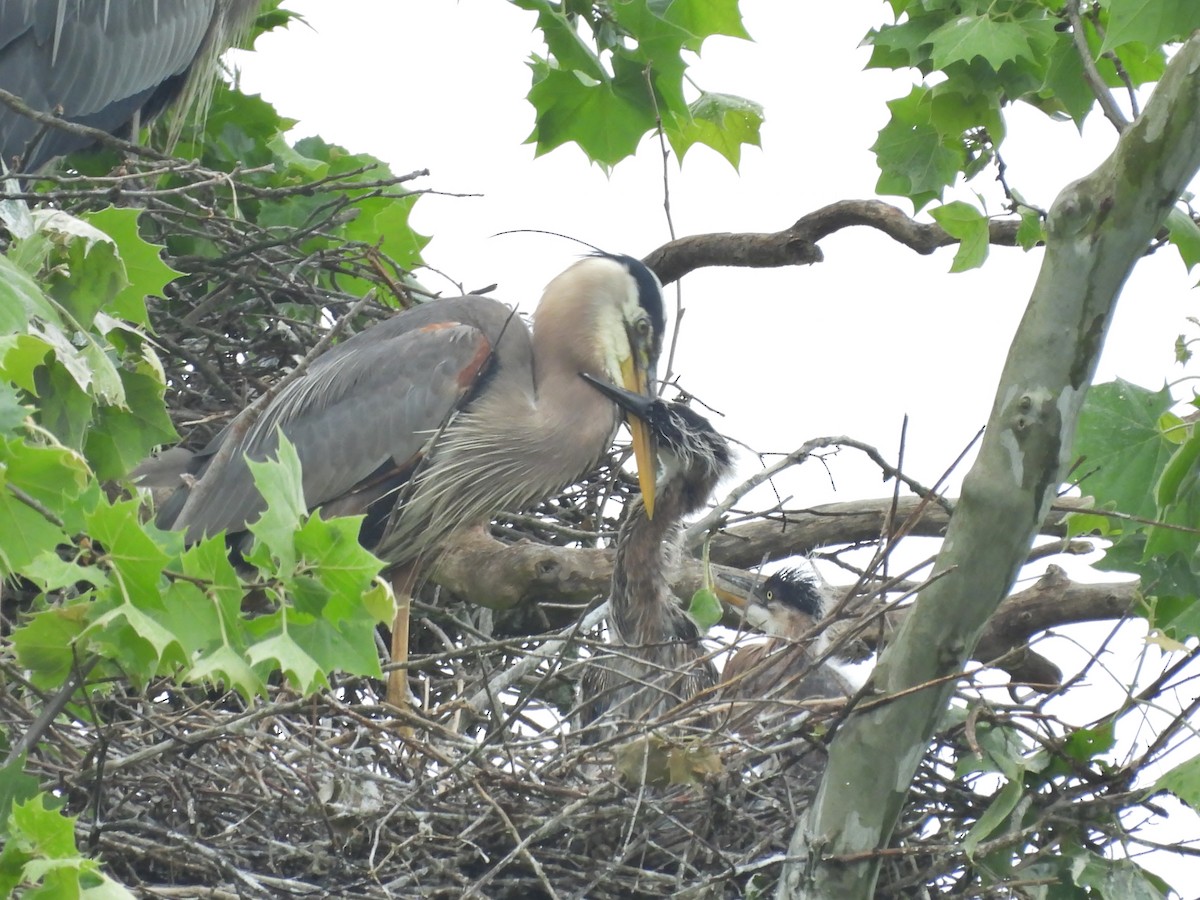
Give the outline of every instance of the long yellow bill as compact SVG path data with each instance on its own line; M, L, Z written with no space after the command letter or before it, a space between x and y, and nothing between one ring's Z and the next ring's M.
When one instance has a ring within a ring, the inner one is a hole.
M650 432L645 422L633 413L626 413L626 420L631 433L639 483L645 510L648 518L653 519L657 470L657 460ZM632 358L621 364L623 386L627 389L643 396L648 396L648 387L644 370L635 364Z

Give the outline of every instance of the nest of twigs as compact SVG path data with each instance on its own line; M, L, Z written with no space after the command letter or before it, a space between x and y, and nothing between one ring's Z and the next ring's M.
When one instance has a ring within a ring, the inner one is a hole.
M577 645L567 643L490 700L491 711L475 711L469 699L521 659L510 647L478 646L473 663L481 679L426 674L435 693L452 699L426 717L380 705L374 683L354 680L307 699L280 688L253 704L161 683L146 691L95 695L86 714L48 732L27 765L77 816L80 845L100 857L114 876L146 897L728 897L763 896L777 880L793 829L809 804L824 762L825 740L845 709L846 701L816 700L784 713L770 699L739 704L735 715L719 700L691 712L709 715L703 728L682 721L630 727L592 742L568 725L560 708L533 695L581 668ZM973 751L970 723L943 733L923 764L892 848L884 852L879 897L986 896L959 842L992 801L954 776L955 761ZM1077 791L1035 797L1045 821L1047 853L1056 815L1085 821L1114 788L1081 780ZM11 680L0 695L3 724L12 734L30 726L31 699ZM758 706L774 715L770 730L734 725ZM984 709L988 722L1018 721L1032 709ZM999 838L1028 852L1039 836L1025 832Z
M773 717L771 729L740 727L713 697L704 725L645 723L589 743L570 725L576 681L599 631L564 627L580 610L518 610L503 616L429 595L411 666L423 713L418 717L380 704L381 685L354 679L304 699L279 686L255 702L171 683L90 693L87 707L69 707L31 751L26 768L61 797L86 851L97 854L116 878L148 897L741 897L772 892L796 824L807 808L847 701L818 701ZM388 310L357 307L357 295L338 289L342 279L374 279L387 299L400 303L402 272L367 245L346 243L333 250L306 251L305 239L331 231L352 207L338 181L263 189L249 173L213 173L193 164L165 164L94 184L63 177L44 197L75 212L124 199L143 208L142 226L154 236L202 235L207 253L167 260L186 273L151 310L171 389L171 414L190 445L203 444L242 406L303 355L337 318L351 332ZM985 707L975 697L975 714L943 732L927 753L891 847L883 852L879 897L988 895L960 842L990 804L995 784L972 785L955 773L955 762L973 752L976 724L1033 721L1053 731L1038 704ZM596 547L616 527L604 511L629 488L611 459L596 476L497 530L503 536ZM1125 783L1083 772L1049 792L1029 795L1035 826L994 838L990 850L1010 846L1026 861L1056 845L1055 821L1067 807L1074 822L1109 809ZM296 190L321 199L300 230L269 227L226 212L222 194L265 204ZM8 663L0 688L0 724L11 736L27 732L52 698L40 694ZM380 178L358 200L388 194L405 178ZM1113 838L1098 814L1090 834L1099 847ZM20 615L23 598L9 586L5 616Z

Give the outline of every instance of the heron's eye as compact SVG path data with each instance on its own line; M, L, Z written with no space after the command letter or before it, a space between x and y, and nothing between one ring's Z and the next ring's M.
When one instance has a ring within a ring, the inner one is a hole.
M650 337L652 330L652 326L648 318L639 318L634 323L634 328L639 337L644 338Z
M773 602L775 599L775 592L769 588L765 593L765 597L768 602Z

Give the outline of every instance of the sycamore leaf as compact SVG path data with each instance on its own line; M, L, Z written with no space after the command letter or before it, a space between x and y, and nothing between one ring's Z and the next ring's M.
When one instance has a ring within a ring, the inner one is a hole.
M1200 5L1192 0L1108 0L1108 25L1100 52L1107 52L1127 44L1136 42L1152 47L1158 47L1164 43L1182 40L1193 31L1200 27Z
M1200 227L1188 213L1175 206L1168 214L1165 224L1168 232L1168 239L1175 247L1189 272L1200 260Z
M1070 757L1080 762L1087 762L1111 750L1115 743L1114 727L1112 721L1105 721L1093 728L1077 728L1066 739L1063 744L1063 750Z
M257 488L267 502L267 508L260 518L247 527L278 561L281 569L290 570L295 564L294 532L307 512L303 491L301 464L293 444L279 431L279 442L275 459L262 462L247 460ZM257 546L249 558L258 565L263 562Z
M878 192L910 197L917 209L940 196L946 186L953 184L966 161L965 154L957 135L950 138L943 135L932 121L933 108L931 90L915 86L908 96L887 102L892 118L880 131L873 147L881 174L877 186Z
M303 694L307 694L328 684L325 672L319 662L307 652L287 633L283 632L255 643L248 648L247 657L251 664L257 666L268 662L289 676L295 687Z
M611 82L596 80L577 70L565 70L553 67L544 61L535 59L531 64L536 80L527 97L537 112L537 122L526 142L535 144L539 156L567 142L576 142L592 161L610 166L633 154L642 136L655 126L654 107L648 102L638 102L616 91Z
M119 576L123 590L140 600L161 597L164 570L169 562L169 557L141 526L141 505L133 499L110 504L102 503L87 516L88 531L92 538L100 544L108 561Z
M140 210L131 208L119 209L111 207L86 215L88 222L109 236L116 244L128 283L117 294L108 308L110 312L138 325L149 326L144 297L150 296L165 297L165 287L183 274L166 264L161 257L163 246L148 242L142 238L137 226Z
M1165 791L1170 792L1196 811L1200 813L1200 755L1178 765L1160 777L1152 788L1152 792Z
M13 631L11 638L16 658L21 665L32 672L34 684L45 687L56 687L61 685L75 664L74 643L84 631L88 606L85 602L54 608L34 615L27 623Z
M724 611L721 603L714 591L705 587L694 592L687 613L694 620L701 631L706 631L721 620Z
M740 153L743 145L761 146L759 132L763 119L762 108L752 101L730 95L706 93L690 107L691 118L686 121L674 116L667 134L676 155L682 160L690 147L697 143L711 147L727 159L736 170L740 164Z
M955 18L941 26L929 36L932 63L942 70L957 62L969 63L977 57L981 57L997 72L1005 63L1022 58L1033 60L1033 49L1024 28L1017 22L994 19L986 15L964 15Z
M1089 897L1098 897L1104 900L1161 900L1174 892L1164 880L1127 859L1109 860L1094 854L1075 856L1070 862L1074 884L1086 890Z
M1089 391L1078 422L1073 457L1083 457L1081 491L1095 497L1099 505L1114 504L1116 511L1152 520L1157 512L1154 495L1150 487L1155 484L1161 469L1175 449L1175 445L1164 440L1159 425L1160 416L1171 408L1172 400L1166 387L1154 393L1124 380L1092 386Z
M183 677L188 681L206 683L236 691L247 700L266 691L262 680L243 656L227 645L222 645L194 661L192 666Z
M1045 226L1041 213L1027 206L1022 205L1017 209L1020 220L1016 235L1017 244L1025 251L1032 249L1045 241Z
M973 859L977 846L1002 827L1019 803L1023 795L1023 784L1019 781L1007 781L1003 787L995 796L989 806L974 824L963 840L962 845L967 857Z
M987 256L989 247L989 226L987 218L980 212L970 205L961 201L955 201L933 209L930 214L947 233L959 240L959 246L950 269L951 273L958 272L981 266Z

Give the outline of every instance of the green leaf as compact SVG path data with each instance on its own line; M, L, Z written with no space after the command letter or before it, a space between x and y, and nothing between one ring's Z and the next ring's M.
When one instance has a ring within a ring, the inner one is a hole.
M59 319L58 313L35 280L26 272L0 254L0 334L24 331L35 316L47 322L57 323Z
M1040 212L1027 206L1022 205L1017 208L1020 219L1016 235L1017 243L1023 250L1027 251L1043 243L1046 237L1044 221Z
M721 620L723 613L723 607L715 592L706 587L698 590L694 593L687 612L701 630L706 631Z
M961 201L954 201L931 210L930 214L947 233L958 239L960 243L950 269L951 273L964 271L982 265L987 256L989 247L989 227L987 218L975 208Z
M247 527L278 561L280 569L289 570L295 566L294 532L307 512L304 496L300 461L293 445L280 431L275 459L262 462L247 460L257 488L267 502L267 508L260 518ZM265 562L257 545L248 558L257 565Z
M14 630L12 634L12 643L18 662L32 672L33 684L43 687L57 687L61 685L75 664L74 644L84 631L88 609L86 604L81 603L68 606L53 608L34 615L25 625Z
M1152 788L1152 792L1168 791L1197 812L1200 812L1200 755L1179 764L1159 778Z
M1077 886L1088 889L1090 897L1098 897L1104 900L1163 900L1173 892L1164 880L1127 859L1111 860L1092 854L1082 857L1077 857L1071 861L1074 882Z
M1115 744L1114 728L1112 721L1106 721L1094 728L1078 728L1069 735L1063 745L1064 752L1073 759L1085 763L1110 751Z
M1200 260L1200 228L1190 215L1178 207L1173 207L1167 216L1166 225L1169 240L1176 248L1189 272Z
M207 683L237 691L246 700L265 692L265 686L262 680L242 655L227 645L223 645L197 659L185 675L186 680L196 682Z
M86 435L85 452L95 468L97 479L114 480L122 477L147 456L154 447L175 442L179 438L164 405L165 386L161 376L148 361L143 360L136 367L122 366L120 376L127 405L123 407L101 406L96 410L94 423Z
M251 663L255 665L270 663L288 675L296 688L303 694L307 694L319 688L328 687L328 681L321 665L287 633L283 632L254 644L248 649L247 656Z
M18 498L7 483L3 483L5 471L0 465L0 576L8 577L20 572L42 553L60 543L68 543L68 537L62 529Z
M333 596L347 601L357 609L360 605L364 594L372 587L375 577L385 564L363 547L358 538L362 516L325 519L320 516L311 516L295 534L295 548L300 557L311 566L317 579Z
M1024 793L1023 784L1019 781L1007 781L1001 790L997 793L992 802L975 823L963 840L963 849L969 859L973 859L978 845L1000 829L1017 807Z
M914 87L908 96L888 102L892 117L880 132L873 147L881 173L877 186L878 192L910 197L917 209L940 196L946 186L953 184L966 159L961 143L949 143L932 123L932 96L930 90L922 87Z
M970 62L978 56L983 59L998 72L1005 63L1023 58L1033 62L1033 49L1024 28L1017 22L996 20L986 15L972 16L956 16L929 35L932 63L938 68L943 70L957 62Z
M26 802L38 793L38 781L24 771L26 757L22 754L0 767L0 838L7 838L9 834L9 815L14 804Z
M395 598L392 592L382 578L376 578L372 586L362 597L364 609L375 622L381 624L389 624L393 622L395 617Z
M535 60L531 65L534 71L535 82L527 97L537 112L537 122L526 142L535 144L539 156L572 140L594 161L609 166L634 153L641 139L655 124L654 110L648 100L636 100L617 92L611 83L598 81L579 71L553 68L544 61Z
M1106 52L1132 42L1137 42L1152 47L1157 47L1165 43L1183 40L1193 31L1200 27L1200 5L1191 0L1108 0L1108 25L1101 51Z
M742 145L761 146L759 132L763 119L761 106L748 100L730 95L706 93L690 107L691 119L685 122L676 118L672 119L673 126L668 131L668 137L677 156L682 160L690 147L697 143L707 145L725 157L735 169L739 167Z
M14 438L0 438L0 464L3 468L2 479L18 488L57 515L64 515L69 507L83 492L89 481L90 473L85 460L76 452L65 447L39 446Z
M561 68L581 71L587 73L597 81L605 77L604 69L593 47L584 39L573 18L566 16L560 4L547 0L513 0L515 6L538 13L537 26L541 31L551 56Z
M54 858L76 858L77 854L74 832L75 817L64 816L57 809L47 808L45 803L46 795L39 793L26 801L13 804L10 814L10 828L13 835L19 834L33 854Z
M651 0L647 5L658 12L666 20L680 27L690 36L683 46L695 52L700 52L702 42L709 36L721 35L744 39L750 39L742 21L738 0Z
M85 220L110 236L116 244L129 283L113 299L108 309L113 314L140 325L149 326L144 297L150 296L165 297L165 287L183 274L165 263L161 255L164 248L143 239L137 226L140 210L129 208L109 208L85 215Z
M32 408L24 405L14 386L0 379L0 435L13 433L22 427L33 412Z
M126 500L111 504L101 504L87 517L88 529L92 538L100 544L117 578L119 589L129 596L140 598L161 597L163 585L163 572L169 561L169 557L141 526L141 509L138 501Z
M910 67L921 68L929 59L930 35L945 23L947 16L943 14L932 14L914 17L897 24L885 24L867 34L865 41L875 46L866 68L882 68L901 69Z
M1095 95L1089 86L1083 70L1083 64L1078 50L1070 39L1055 42L1049 53L1042 87L1037 96L1049 102L1045 105L1040 104L1032 97L1022 98L1053 116L1060 111L1069 117L1081 128L1086 117L1096 102Z
M1101 506L1111 504L1120 512L1149 519L1154 517L1157 511L1152 488L1162 467L1176 446L1164 440L1159 426L1159 419L1173 404L1167 388L1152 392L1126 381L1119 380L1110 383L1095 385L1089 390L1077 427L1073 456L1084 458L1078 470L1083 476L1080 486L1084 493L1094 496Z
M379 678L383 676L375 641L375 620L367 615L360 602L357 607L362 614L356 619L343 619L336 623L321 619L306 622L289 620L288 636L307 657L315 662L320 670L307 685L297 677L297 684L306 692L324 686L327 673L337 670L360 676Z

